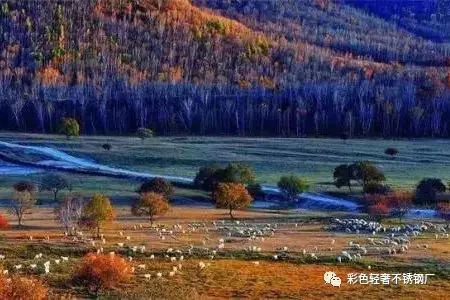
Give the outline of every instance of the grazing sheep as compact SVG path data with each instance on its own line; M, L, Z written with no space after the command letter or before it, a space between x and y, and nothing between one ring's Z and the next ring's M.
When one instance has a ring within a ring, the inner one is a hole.
M173 262L177 261L176 260L176 257L170 257L170 261Z
M30 267L32 269L34 269L38 266L35 264L31 264Z
M205 267L205 262L204 264L201 260L201 263L200 261L198 265L200 269L204 269Z
M146 269L146 265L145 264L141 264L137 266L139 269Z
M151 278L151 274L145 274L143 275L145 279L150 279Z
M152 260L156 257L152 254L150 257L151 260L152 258Z
M260 262L259 264L259 261L255 261L252 263L256 266L259 266Z
M69 259L69 257L67 257L61 256L62 261L68 261Z
M58 259L56 259L54 260L57 265L60 264L60 260Z
M0 260L3 260L7 257L5 255L0 255Z
M162 273L160 272L158 272L157 275L158 278L162 278Z
M337 260L339 263L342 263L342 259L340 255L339 257L338 255Z

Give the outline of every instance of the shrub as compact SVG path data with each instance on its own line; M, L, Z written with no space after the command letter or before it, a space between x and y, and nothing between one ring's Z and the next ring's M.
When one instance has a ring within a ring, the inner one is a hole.
M106 143L102 145L102 148L107 151L110 151L112 147L111 144L107 143Z
M88 286L90 290L92 290L96 293L102 289L109 289L115 287L120 283L128 281L131 276L131 268L124 258L115 255L103 254L95 254L89 253L83 257L82 262L80 267L73 277L74 281Z
M5 229L9 228L9 223L5 216L4 216L0 214L0 231L1 229Z
M398 149L390 147L391 148L387 148L385 151L385 154L391 156L392 158L396 158L394 157L399 153Z
M0 299L5 300L25 299L28 300L40 300L47 299L48 289L38 280L30 277L18 276L14 276L7 278L0 272Z
M138 137L142 140L149 139L147 138L152 138L154 134L152 130L147 128L138 128L136 133Z
M173 192L173 188L170 182L162 178L154 178L149 181L143 183L137 191L140 194L151 192L156 193L162 194L167 197L169 197Z

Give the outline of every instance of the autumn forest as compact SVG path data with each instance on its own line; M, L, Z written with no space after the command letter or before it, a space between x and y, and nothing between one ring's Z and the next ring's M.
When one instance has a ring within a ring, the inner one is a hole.
M412 9L399 11L389 16L362 1L300 0L228 0L95 0L73 1L23 1L7 0L0 3L0 129L28 132L55 133L62 118L70 117L78 120L83 134L129 134L141 127L152 128L159 136L180 134L299 137L308 136L393 137L450 137L450 29L448 1L439 1L425 17Z

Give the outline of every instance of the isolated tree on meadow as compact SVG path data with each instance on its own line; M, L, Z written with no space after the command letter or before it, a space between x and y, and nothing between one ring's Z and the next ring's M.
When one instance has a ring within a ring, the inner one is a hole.
M204 166L199 169L194 180L194 185L199 188L209 191L213 190L216 184L218 184L214 181L216 180L215 176L216 172L221 169L219 165L213 164L212 165Z
M82 197L78 196L66 196L63 200L59 202L59 204L54 211L56 216L56 220L63 225L65 229L68 234L73 234L72 229L77 227L83 215L83 211L86 204L86 200Z
M45 175L42 179L40 185L40 190L43 191L48 191L53 193L54 199L53 199L56 203L58 193L62 190L67 189L71 190L72 188L71 182L70 182L68 178L62 175L54 173L52 173Z
M251 183L246 186L246 188L249 193L254 199L258 197L264 197L265 195L264 191L263 190L261 185L257 183Z
M168 200L164 194L152 192L146 192L141 194L140 194L136 201L133 205L131 209L132 214L138 216L144 216L148 217L153 226L153 221L155 216L162 215L168 211L170 207Z
M391 156L391 157L393 160L398 153L399 153L398 149L391 147L390 147L386 149L384 153L387 155Z
M413 199L413 195L411 192L405 191L395 191L390 194L386 196L386 201L388 206L391 207L392 211L392 215L399 217L400 222L401 222L404 216L411 210L412 206Z
M353 165L343 164L336 167L333 174L334 182L334 183L337 188L341 188L342 186L346 186L348 187L350 192L352 192L351 186L352 180L356 180L355 173L355 166Z
M80 225L93 229L95 229L97 233L97 237L100 237L100 230L104 225L113 221L116 215L108 197L104 195L97 193L92 197L88 203L84 206L81 220L80 221Z
M416 188L416 196L415 198L416 204L420 204L427 205L436 203L436 198L438 193L442 193L446 191L446 186L442 183L441 179L435 178L423 178L419 183Z
M286 176L282 176L279 181L277 185L280 190L286 197L291 202L295 200L299 194L309 190L310 186L306 179L304 179L294 175L290 175Z
M225 169L220 172L219 179L218 177L219 182L236 183L247 184L254 183L255 177L253 170L247 165L242 163L229 163Z
M216 202L216 207L219 208L228 209L231 220L234 218L233 214L233 210L244 209L248 208L253 200L244 185L239 183L219 183L213 194L213 197Z
M142 128L138 128L136 134L142 141L149 138L152 138L154 134L152 129L146 128L140 127Z
M63 118L61 122L60 128L60 132L65 135L66 135L67 139L71 138L72 137L78 137L80 134L80 128L79 124L77 120L73 118Z
M142 184L138 190L136 191L140 194L151 192L162 194L166 197L167 197L171 196L173 192L173 188L171 183L165 179L163 178L152 178L152 179Z
M36 201L35 195L36 187L32 182L22 181L17 183L13 185L14 190L14 194L13 199L11 202L10 210L12 214L14 214L17 218L19 226L22 226L22 221L25 214L35 205Z
M381 202L379 202L368 207L368 212L375 220L380 221L390 215L390 214L392 210L387 203Z
M247 165L242 163L229 163L225 168L215 165L201 167L194 180L194 184L199 187L209 191L215 189L219 183L234 183L249 184L254 183L255 177L253 170Z
M364 188L365 187L370 183L379 183L385 181L385 177L382 171L369 161L361 161L354 164L355 176L362 184Z
M448 201L444 202L440 202L438 205L438 212L439 216L447 222L447 223L450 222L450 202Z

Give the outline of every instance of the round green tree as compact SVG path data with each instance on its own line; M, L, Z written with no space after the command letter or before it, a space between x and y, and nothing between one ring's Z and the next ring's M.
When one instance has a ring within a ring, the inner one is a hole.
M301 193L309 190L310 186L306 179L304 179L294 175L290 175L286 176L282 176L279 181L277 185L280 190L286 197L289 201L294 201L298 195L299 194Z

